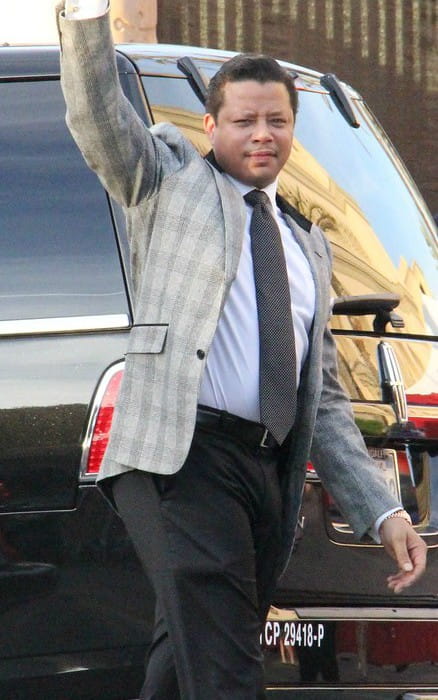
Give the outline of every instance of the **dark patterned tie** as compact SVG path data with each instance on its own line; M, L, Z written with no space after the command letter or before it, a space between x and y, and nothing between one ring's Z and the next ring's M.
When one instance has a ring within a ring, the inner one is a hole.
M294 422L296 410L296 368L295 345L289 286L285 258L279 228L272 214L268 196L260 190L253 190L245 195L245 199L253 208L250 229L259 326L260 346L260 384L259 389L261 422L272 434L279 444L283 442Z

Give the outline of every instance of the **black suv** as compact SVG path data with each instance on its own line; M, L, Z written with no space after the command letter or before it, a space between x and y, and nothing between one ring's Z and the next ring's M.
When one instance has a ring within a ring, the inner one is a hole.
M130 700L138 695L153 617L153 597L119 520L93 484L106 444L132 317L126 234L123 214L84 163L65 126L57 48L0 48L0 389L0 697L4 700ZM268 696L279 698L436 698L438 693L438 479L438 357L437 232L433 221L395 150L358 94L335 78L296 66L285 66L297 73L300 102L293 153L281 176L281 190L291 203L325 230L333 246L334 258L332 326L338 343L340 374L376 465L403 502L430 548L428 574L414 587L398 597L386 589L385 577L393 569L382 549L370 540L357 543L310 465L294 556L282 580L260 641L265 650ZM228 53L176 47L131 45L118 48L118 64L123 88L146 124L164 120L175 122L203 153L209 148L202 131L203 95L206 83Z

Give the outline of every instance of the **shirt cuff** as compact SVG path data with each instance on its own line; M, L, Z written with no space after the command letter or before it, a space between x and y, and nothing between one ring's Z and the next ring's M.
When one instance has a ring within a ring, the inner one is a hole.
M369 529L368 534L374 539L376 543L381 544L381 539L379 533L380 527L385 519L393 513L402 510L402 506L398 506L387 511L377 518L373 526Z
M105 14L108 8L109 4L108 0L66 0L65 9L65 18L69 20L77 20L97 18Z

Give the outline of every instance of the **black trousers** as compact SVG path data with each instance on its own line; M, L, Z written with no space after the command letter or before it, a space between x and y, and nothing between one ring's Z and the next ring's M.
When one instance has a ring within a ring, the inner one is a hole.
M260 645L260 632L271 602L278 574L278 559L280 547L281 501L276 452L246 446L220 433L201 427L196 429L190 452L181 470L173 476L160 476L135 470L116 478L113 485L114 500L144 568L154 587L157 599L155 628L141 700L253 700L264 697L263 662Z

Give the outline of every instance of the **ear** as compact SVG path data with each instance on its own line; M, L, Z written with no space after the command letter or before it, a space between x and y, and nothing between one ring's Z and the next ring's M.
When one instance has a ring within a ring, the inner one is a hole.
M203 124L204 130L207 135L212 145L214 142L214 137L215 125L216 127L214 116L209 113L205 113L203 120Z

